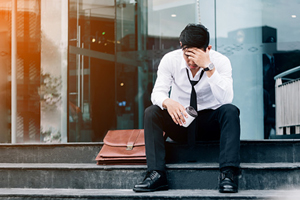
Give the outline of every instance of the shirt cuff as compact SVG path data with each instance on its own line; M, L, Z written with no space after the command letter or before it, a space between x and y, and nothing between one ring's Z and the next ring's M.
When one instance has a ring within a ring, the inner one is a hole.
M169 98L167 97L162 97L164 98L157 99L155 103L154 101L154 105L155 105L159 106L163 111L164 109L163 105L162 105L165 100Z

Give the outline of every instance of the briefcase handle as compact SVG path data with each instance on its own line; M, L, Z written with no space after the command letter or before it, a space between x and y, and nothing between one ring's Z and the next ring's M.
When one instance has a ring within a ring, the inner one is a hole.
M138 137L141 132L140 130L132 130L132 133L129 138L127 143L127 147L126 150L132 150L136 141Z

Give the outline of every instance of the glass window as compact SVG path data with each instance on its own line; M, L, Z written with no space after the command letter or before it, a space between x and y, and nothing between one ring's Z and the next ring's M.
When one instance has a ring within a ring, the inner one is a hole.
M144 0L140 1L128 0L107 1L101 0L97 1L85 0L71 0L69 6L70 10L69 15L69 141L101 141L109 129L124 129L143 128L143 117L144 109L150 105L150 96L156 76L156 70L162 56L169 51L179 47L178 37L182 28L188 23L197 21L198 17L196 2L192 0L188 1L176 0L170 1Z
M70 0L69 4L69 88L68 97L69 95L69 142L78 142L101 141L106 133L110 129L116 129L116 116L115 109L116 107L115 72L115 0L101 0L97 1L89 0Z
M131 129L143 128L143 110L151 104L150 98L160 60L167 52L180 48L178 38L181 31L188 23L203 23L209 30L213 49L222 53L230 59L232 64L235 96L233 103L241 109L242 139L257 139L270 138L276 134L275 113L276 104L275 99L275 85L274 76L300 65L300 18L299 14L300 6L299 0L284 1L280 0L217 0L213 1L199 0L51 0L17 0L16 21L12 21L14 10L12 0L0 0L0 7L0 112L0 143L16 141L17 143L38 142L79 142L102 141L107 131L111 129ZM283 81L300 78L300 71L286 77ZM16 59L10 52L16 52ZM298 125L293 132L300 130Z
M300 6L299 0L284 1L280 0L217 0L213 1L199 0L39 0L17 0L16 21L12 21L14 10L12 0L0 0L0 90L0 142L77 142L102 141L107 131L111 129L124 129L143 128L143 110L151 104L150 98L160 60L167 52L180 48L178 38L181 31L188 23L203 23L209 30L213 49L222 53L230 59L232 64L235 96L233 103L241 109L242 139L257 139L270 138L276 134L275 113L276 104L275 99L275 85L274 76L300 65L300 18L299 14ZM300 71L286 77L283 82L300 78ZM16 59L10 52L16 52ZM300 130L298 125L293 132ZM16 110L16 115L12 112Z
M41 142L67 142L67 84L67 62L68 56L67 52L68 36L68 0L56 1L42 0L38 0L37 3L40 4L40 35L35 36L39 38L40 44L40 85L39 89L40 101L40 116Z
M41 13L40 2L34 0L28 1L18 1L17 2L16 28L17 52L16 68L17 86L17 97L13 96L11 98L17 98L17 127L16 142L32 142L40 140L40 120L41 116L40 101L38 90L40 84L41 62L41 51L40 47L41 33L41 20L40 22Z
M16 0L16 9L14 9L10 0L5 0L0 2L0 18L1 22L0 41L1 54L0 58L1 74L1 101L0 105L1 111L0 121L1 133L0 142L34 143L39 142L67 142L67 137L66 120L67 116L66 101L67 83L66 85L67 59L67 12L61 12L67 9L68 1L28 0ZM16 53L16 57L10 54L10 48ZM16 13L16 19L12 20L12 13ZM11 41L17 45L9 45ZM9 62L12 56L13 62ZM12 32L16 33L14 38Z
M154 84L156 77L156 73L159 62L163 55L170 51L180 48L179 41L179 36L181 32L187 24L192 23L198 23L200 20L200 11L198 1L193 0L185 1L180 0L164 1L155 0L151 1L148 1L148 44L147 49L152 53L151 56L152 64L148 67L152 70L149 72L153 73L152 84Z
M0 73L0 100L1 98L0 105L0 128L1 132L0 137L0 143L6 143L10 142L10 100L11 102L10 93L10 83L9 79L11 71L10 72L10 67L11 51L10 47L11 35L10 25L11 19L11 5L9 0L5 1L1 1L0 4Z
M127 1L118 1L116 17L117 27L116 77L117 103L116 113L117 115L117 129L139 128L143 128L143 119L144 109L152 104L150 100L152 89L156 79L156 74L158 65L163 55L172 50L179 48L179 43L178 38L181 31L188 23L197 23L198 19L198 8L195 1L170 0L166 1L151 0L147 1L129 1L129 3L124 3Z
M229 57L231 61L233 69L234 90L235 92L234 102L241 110L242 139L259 139L268 138L275 133L275 85L274 76L284 71L300 65L300 56L299 52L300 48L300 42L299 33L300 31L298 11L300 10L300 3L296 0L291 1L271 0L248 0L244 1L224 0L217 0L215 6L216 40L215 49ZM203 18L207 21L212 16L204 14ZM299 78L299 74L293 75Z

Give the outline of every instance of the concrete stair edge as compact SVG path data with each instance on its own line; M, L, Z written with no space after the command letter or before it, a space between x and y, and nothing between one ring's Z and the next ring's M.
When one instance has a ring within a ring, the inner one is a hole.
M0 163L0 170L7 169L30 169L28 170L37 169L65 169L63 170L70 169L68 170L78 169L89 170L87 169L98 170L146 170L148 166L144 165L99 165L91 163ZM300 169L300 162L292 163L282 163L278 162L276 163L241 163L241 169ZM219 169L218 163L180 163L178 164L166 164L167 170L187 170L208 169Z
M170 198L175 199L193 198L202 199L210 198L215 199L219 198L226 199L275 199L279 199L283 200L299 198L300 196L300 189L295 188L288 190L283 189L277 190L241 190L237 193L219 193L218 190L175 190L161 191L146 193L136 193L129 189L49 189L13 188L0 188L0 198L9 196L18 197L60 197L69 198L71 197L76 198L107 197L111 199L114 198L142 199L155 199L159 198L164 199Z
M103 142L70 142L66 143L13 143L0 143L0 148L5 147L27 147L31 146L36 147L40 146L44 147L45 146L51 147L72 146L100 146L104 144ZM278 143L282 144L287 143L299 143L300 146L300 139L269 139L267 140L241 140L241 145L248 144L253 144L251 143L259 144ZM202 141L196 143L199 144L216 144L219 142L215 141L207 141L201 142ZM169 142L172 143L174 142Z
M111 170L142 170L147 169L147 165L99 165L91 163L0 163L0 169L58 169L88 169ZM290 163L280 162L275 163L241 163L241 169L300 169L300 162ZM176 164L166 164L166 168L170 170L175 170L177 169L182 170L205 169L219 169L218 163L180 163Z

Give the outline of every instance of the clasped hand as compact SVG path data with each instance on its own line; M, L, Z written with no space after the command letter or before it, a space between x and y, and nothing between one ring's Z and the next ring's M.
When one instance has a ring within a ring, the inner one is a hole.
M184 107L179 103L178 102L171 99L166 99L163 103L163 107L166 108L173 121L178 125L178 123L181 127L185 122L184 115L187 119L188 116L186 112Z

